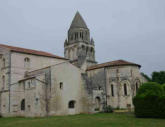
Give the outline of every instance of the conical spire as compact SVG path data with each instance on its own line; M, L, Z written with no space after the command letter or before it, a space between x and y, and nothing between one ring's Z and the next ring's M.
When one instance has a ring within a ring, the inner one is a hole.
M79 12L77 10L77 12L73 20L72 21L70 28L84 28L88 29L86 24Z

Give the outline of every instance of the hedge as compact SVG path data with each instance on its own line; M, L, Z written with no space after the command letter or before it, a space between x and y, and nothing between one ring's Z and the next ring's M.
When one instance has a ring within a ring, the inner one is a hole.
M135 97L133 101L135 108L135 113L136 117L143 117L158 118L165 118L165 97L160 97L156 96L152 95L154 96L139 97Z
M135 108L135 113L136 117L142 117L159 118L165 118L165 92L162 86L156 83L144 83L139 89L139 90L136 96L134 97L133 101Z

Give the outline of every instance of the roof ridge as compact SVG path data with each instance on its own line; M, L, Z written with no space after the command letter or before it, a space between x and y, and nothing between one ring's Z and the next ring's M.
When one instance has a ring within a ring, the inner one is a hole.
M66 58L59 56L53 54L45 51L38 50L25 48L14 46L7 45L3 44L0 44L0 47L5 48L6 48L12 51L25 53L30 54L43 56L52 57L60 59L66 59Z
M16 48L28 50L36 51L48 53L53 55L54 54L44 51L32 49L21 47L14 46L2 44L0 44L0 48L2 46L6 46L4 47L11 49L12 48Z
M87 68L87 72L88 70L92 70L105 67L110 66L121 66L128 65L132 65L136 66L141 67L141 65L131 62L129 62L125 60L119 59L120 60L116 60L107 62L94 65Z

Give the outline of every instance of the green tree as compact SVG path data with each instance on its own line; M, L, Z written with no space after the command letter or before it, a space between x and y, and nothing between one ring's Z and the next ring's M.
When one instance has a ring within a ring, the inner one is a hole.
M152 82L156 82L160 84L164 84L165 82L165 71L161 71L159 72L153 72L152 75Z
M147 75L143 73L140 74L144 77L144 78L148 80L148 82L156 82L162 85L163 84L165 84L165 71L155 72L157 71L153 72L152 71L151 78Z

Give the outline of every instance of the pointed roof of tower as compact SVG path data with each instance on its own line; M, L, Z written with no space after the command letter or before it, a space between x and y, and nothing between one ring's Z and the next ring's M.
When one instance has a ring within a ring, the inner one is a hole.
M75 15L74 19L72 21L70 28L84 28L88 29L86 24L84 20L78 11L77 12Z

